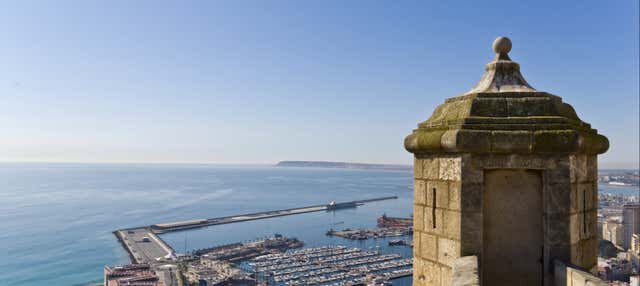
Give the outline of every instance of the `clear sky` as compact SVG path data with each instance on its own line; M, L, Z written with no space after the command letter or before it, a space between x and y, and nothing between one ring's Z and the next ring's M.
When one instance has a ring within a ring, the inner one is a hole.
M0 5L0 161L271 163L281 160L324 160L391 163L410 163L412 156L403 149L403 138L447 98L467 92L481 77L485 64L494 57L490 44L499 35L513 39L511 58L520 63L524 76L534 88L556 94L575 107L579 116L609 138L612 148L600 158L600 167L638 167L639 148L638 43L638 1L388 1L229 1L3 1Z

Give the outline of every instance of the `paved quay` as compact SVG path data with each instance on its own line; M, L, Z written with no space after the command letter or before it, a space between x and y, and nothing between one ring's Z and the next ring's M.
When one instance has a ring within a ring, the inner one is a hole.
M160 259L173 255L174 251L170 246L161 239L149 228L142 227L144 228L140 228L121 230L114 232L122 244L129 254L131 259L135 263L152 263L157 261Z

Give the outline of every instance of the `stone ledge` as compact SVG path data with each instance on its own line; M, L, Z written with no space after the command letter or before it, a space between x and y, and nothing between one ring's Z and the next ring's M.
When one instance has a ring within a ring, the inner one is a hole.
M466 257L461 257L455 260L453 267L453 271L451 285L454 286L479 286L478 261L477 256L464 256Z
M569 265L559 260L554 260L554 274L555 286L607 286L608 284L599 278L593 275L586 270L582 270L577 267Z
M420 155L435 154L476 153L486 154L490 153L501 154L587 154L592 155L604 153L609 149L609 143L607 138L594 132L587 132L573 129L543 130L530 131L526 130L504 130L458 129L441 130L437 129L419 128L405 138L405 147L409 152Z

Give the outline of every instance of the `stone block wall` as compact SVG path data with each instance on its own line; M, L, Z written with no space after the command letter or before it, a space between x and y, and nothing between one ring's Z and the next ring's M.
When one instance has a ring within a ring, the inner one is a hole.
M571 201L569 209L570 235L570 244L571 252L570 259L566 260L569 263L583 268L595 273L597 266L598 236L597 225L598 190L597 183L597 160L596 156L581 155L571 155L569 159L571 193L570 195Z
M532 169L541 171L543 183L544 285L554 285L553 270L553 261L557 260L569 263L593 272L597 266L597 156L581 155L512 155L492 154L476 155L466 154L446 155L416 156L414 163L414 285L451 285L453 268L455 260L463 256L475 255L482 258L483 236L482 200L484 184L484 171L488 169Z
M461 156L432 156L430 157L416 158L414 164L414 285L429 286L451 285L452 270L455 260L461 256L461 202Z

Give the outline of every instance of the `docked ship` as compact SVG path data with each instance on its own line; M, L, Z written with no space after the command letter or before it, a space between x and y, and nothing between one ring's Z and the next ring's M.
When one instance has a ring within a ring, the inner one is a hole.
M350 202L336 203L335 201L331 201L326 207L326 208L328 211L341 209L350 208L354 208L360 205L362 205L362 203L354 202Z

